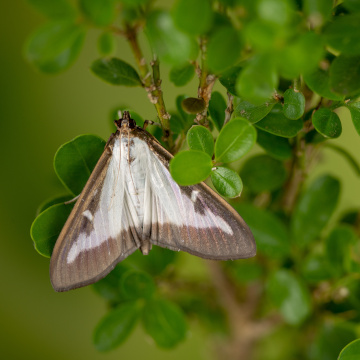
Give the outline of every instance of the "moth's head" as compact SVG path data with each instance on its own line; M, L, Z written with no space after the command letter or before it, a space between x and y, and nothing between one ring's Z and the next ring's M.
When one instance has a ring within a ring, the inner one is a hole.
M118 130L131 129L135 128L136 127L136 123L134 119L132 119L129 112L128 111L124 111L122 117L121 115L121 111L119 111L119 120L115 120L114 122L118 129Z

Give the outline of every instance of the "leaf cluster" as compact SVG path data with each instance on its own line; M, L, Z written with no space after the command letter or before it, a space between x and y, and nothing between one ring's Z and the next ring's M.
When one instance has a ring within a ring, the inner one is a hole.
M259 255L254 259L223 264L222 270L231 283L242 307L246 308L245 293L260 289L252 322L268 321L276 311L281 316L274 333L260 341L256 351L260 359L267 359L266 354L276 353L275 358L327 359L336 357L345 345L356 338L359 318L359 209L349 209L341 218L333 219L341 194L341 183L331 174L323 174L310 183L304 182L320 151L326 147L339 153L359 176L360 167L350 153L331 142L343 133L339 108L346 108L352 119L354 132L360 135L360 50L358 38L360 30L360 8L356 1L345 0L334 5L332 1L246 0L176 0L169 10L156 7L151 0L78 0L76 8L66 1L28 0L31 4L47 17L48 22L31 34L25 46L25 57L39 71L50 74L59 73L73 64L81 51L86 33L91 29L97 30L99 58L92 61L91 72L111 85L142 88L154 107L162 128L150 126L149 131L175 154L170 166L172 176L181 185L194 184L209 178L217 191L228 198L250 227L257 242ZM185 338L185 317L199 316L211 334L222 332L231 336L231 314L225 315L216 296L216 286L206 282L205 290L189 278L181 285L177 282L175 254L155 248L146 259L134 254L93 287L112 307L95 330L94 343L99 350L110 350L124 341L139 319L145 330L160 347L172 347ZM54 243L73 205L65 202L80 193L106 142L93 135L82 135L59 148L54 161L55 171L65 187L68 194L48 200L40 208L31 230L36 249L44 256L50 256ZM160 67L163 63L170 67L169 80L177 87L185 86L197 75L200 85L191 93L180 92L174 100L175 108L168 111L162 93ZM116 46L116 36L125 37L134 56L134 63L130 64L119 58ZM143 29L155 58L148 65L137 40L138 34ZM342 360L359 356L359 346L356 340L346 347L338 357ZM256 143L263 151L257 155L248 155ZM130 111L139 126L145 122L139 115ZM211 91L216 80L222 85L222 91ZM284 344L283 338L288 339L291 347Z

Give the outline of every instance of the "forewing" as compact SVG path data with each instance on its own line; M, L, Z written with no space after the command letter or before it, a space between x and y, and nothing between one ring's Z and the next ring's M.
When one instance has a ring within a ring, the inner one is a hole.
M51 259L50 268L50 276L53 287L57 291L66 291L87 285L95 282L107 275L119 261L123 260L141 245L137 235L134 224L124 187L125 183L124 178L125 166L122 166L121 155L121 141L119 137L115 137L108 145L98 162L57 240Z
M252 234L248 226L236 211L223 199L203 183L192 186L180 186L172 179L169 169L170 154L155 142L147 151L147 164L148 162L146 190L149 194L151 214L145 215L145 219L151 217L151 223L148 219L148 224L151 228L150 235L151 243L174 250L181 250L205 258L223 260L253 257L256 252L256 245ZM145 221L143 229L147 227Z

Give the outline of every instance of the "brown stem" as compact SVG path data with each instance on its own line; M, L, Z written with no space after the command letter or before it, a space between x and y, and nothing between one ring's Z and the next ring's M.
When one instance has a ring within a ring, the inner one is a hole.
M207 127L208 126L207 115L207 111L211 97L212 90L217 78L214 74L209 73L207 66L206 57L206 39L201 39L200 45L201 53L201 69L202 70L198 69L199 81L198 93L198 97L203 99L205 102L205 106L204 110L196 115L196 122Z
M225 125L230 121L231 117L232 114L234 110L233 103L234 96L228 92L227 93L228 98L227 107L225 111L225 115L224 124Z
M172 150L174 145L170 130L170 115L167 111L163 97L163 93L161 87L161 82L159 65L159 61L155 58L151 63L152 69L152 73L150 72L138 42L136 28L126 25L125 35L128 40L137 64L144 87L147 92L149 100L155 107L163 129L164 139L168 144L170 150Z
M220 262L212 261L208 261L208 265L214 285L219 296L219 300L227 315L230 331L230 340L220 348L221 354L219 358L223 359L236 360L242 359L246 360L251 359L255 343L272 330L281 321L277 315L262 319L256 319L256 313L258 309L259 303L262 297L262 289L257 285L249 286L246 290L246 295L242 302L239 300L236 291L235 285L229 281L222 268Z

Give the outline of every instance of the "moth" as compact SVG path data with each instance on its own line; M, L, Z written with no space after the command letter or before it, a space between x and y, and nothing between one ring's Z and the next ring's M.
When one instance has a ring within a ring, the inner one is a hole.
M56 242L50 261L50 277L53 288L57 291L67 291L94 283L104 277L121 261L138 249L147 256L153 244L176 251L181 250L206 259L223 260L246 258L254 256L256 252L256 245L250 229L237 212L223 199L204 183L191 186L180 186L173 180L169 170L169 164L172 156L155 138L142 128L138 127L128 112L124 111L123 117L115 122L117 127L116 133L111 135L99 160L79 197Z

